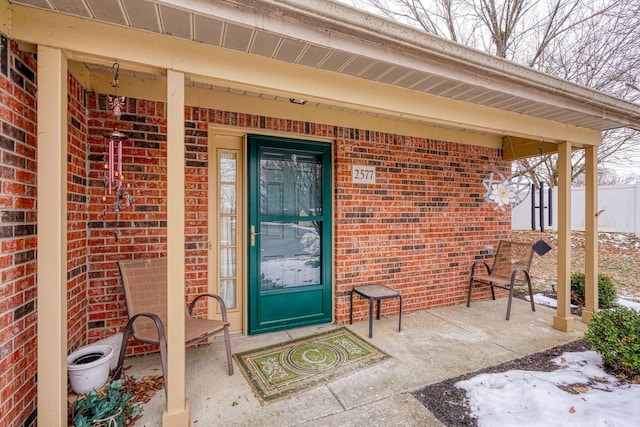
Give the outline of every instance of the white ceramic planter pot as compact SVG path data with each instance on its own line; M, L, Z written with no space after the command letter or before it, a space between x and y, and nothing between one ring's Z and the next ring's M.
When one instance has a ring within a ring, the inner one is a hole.
M71 354L67 358L67 368L71 386L74 392L78 394L86 394L103 387L109 376L110 361L113 355L113 350L111 346L107 345L90 345L79 349Z

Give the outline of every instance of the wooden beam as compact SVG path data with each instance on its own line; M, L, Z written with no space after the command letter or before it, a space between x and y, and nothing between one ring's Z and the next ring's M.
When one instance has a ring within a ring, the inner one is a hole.
M582 313L582 322L589 323L592 317L598 310L598 215L598 179L597 156L597 147L586 147L585 152L585 250L585 307Z
M571 258L571 144L567 142L561 142L558 146L558 236L557 283L557 312L553 320L553 325L556 329L567 332L572 332L574 329L574 319L571 315L570 308L570 280Z
M186 385L185 308L185 181L184 126L184 74L170 70L167 74L167 243L168 270L167 291L168 303L167 324L168 368L166 388L168 396L163 417L163 427L189 427L189 408L185 395Z
M503 138L503 159L508 160L514 160L537 156L544 154L550 154L557 153L558 149L558 145L557 142L552 142L507 136Z
M37 157L38 170L37 175L37 245L38 249L37 266L37 292L38 302L37 320L38 418L42 424L67 426L67 368L66 364L67 348L67 92L67 60L61 50L40 45L38 49L38 79L41 83L38 88L37 103L38 118Z

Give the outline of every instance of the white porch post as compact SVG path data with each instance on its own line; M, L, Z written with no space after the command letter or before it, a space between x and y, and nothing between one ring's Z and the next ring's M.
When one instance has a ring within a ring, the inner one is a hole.
M38 406L38 419L41 425L67 425L67 371L66 364L67 342L67 224L67 58L60 49L38 46L38 87L37 106L38 120L37 159L37 249L37 320L38 334L37 338Z
M571 315L570 308L570 279L571 257L571 144L565 141L558 144L558 227L557 292L557 312L553 320L553 327L561 331L570 332L574 330L574 319Z
M582 313L582 321L587 324L598 309L598 220L597 216L598 202L597 146L587 146L585 149L585 171L586 175L585 186L585 228L586 236L585 259L585 307Z
M184 74L168 69L167 76L167 234L168 280L167 284L168 308L167 342L168 348L167 402L163 418L163 426L183 427L189 425L189 411L185 393L185 372L186 368L185 329L185 242L184 234L185 222L185 167L184 144Z

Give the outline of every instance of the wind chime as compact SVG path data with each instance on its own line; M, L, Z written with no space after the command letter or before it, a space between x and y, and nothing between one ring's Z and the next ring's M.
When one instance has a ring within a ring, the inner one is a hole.
M125 177L123 173L123 141L128 140L128 136L116 129L104 137L107 142L107 161L104 166L105 172L104 181L105 193L102 199L105 204L108 200L108 196L115 194L114 211L118 216L122 208L130 206L132 201L131 196L125 192L125 188L130 188L130 184L125 183ZM115 96L108 95L108 106L116 119L120 118L125 101L125 96L118 97L117 92L119 85L119 65L116 61L112 67L115 71L112 85L115 89ZM113 234L117 243L119 232L117 227ZM103 211L103 220L106 215L106 207Z

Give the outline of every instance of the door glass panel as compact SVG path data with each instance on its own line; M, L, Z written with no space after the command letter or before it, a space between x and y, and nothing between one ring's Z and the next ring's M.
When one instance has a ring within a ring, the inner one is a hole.
M220 185L220 214L236 213L236 184L224 184L224 183Z
M231 245L235 246L236 242L236 218L229 216L222 216L220 219L220 245Z
M221 248L220 253L220 277L223 278L236 277L236 248Z
M237 166L235 153L221 153L220 162L220 181L223 182L235 183L236 181Z
M261 245L261 290L268 290L315 285L321 284L321 273L320 224L312 221L284 222L264 221L260 225L262 234Z
M237 153L220 151L219 156L219 198L220 202L219 211L219 242L218 278L220 289L220 294L229 310L236 308L237 278L236 258L237 248L237 195L238 191L237 178Z
M261 157L260 174L260 214L264 216L322 216L322 159L320 155L305 155L274 152L264 152Z
M226 308L236 308L236 283L237 283L235 279L223 279L220 283L220 294L221 298L225 301Z

